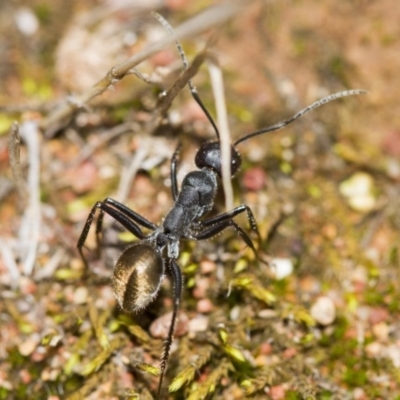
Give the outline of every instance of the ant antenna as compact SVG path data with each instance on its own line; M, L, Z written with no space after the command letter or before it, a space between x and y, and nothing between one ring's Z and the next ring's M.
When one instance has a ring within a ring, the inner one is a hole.
M191 80L189 80L188 85L191 92L192 96L204 113L211 124L216 134L218 141L220 138L219 131L211 115L201 100L198 94L196 87L193 85ZM165 18L156 12L152 12L152 14L160 23L169 34L174 35L174 32L172 27ZM185 70L188 68L188 62L184 51L179 41L177 39L175 42L178 52L180 56Z
M274 131L278 130L288 125L305 114L319 107L320 106L337 99L348 96L364 94L368 93L367 91L358 89L354 89L335 93L316 101L310 105L303 109L298 112L292 117L277 123L269 127L263 128L254 132L250 133L234 142L233 146L235 147L242 142L246 140L255 136Z

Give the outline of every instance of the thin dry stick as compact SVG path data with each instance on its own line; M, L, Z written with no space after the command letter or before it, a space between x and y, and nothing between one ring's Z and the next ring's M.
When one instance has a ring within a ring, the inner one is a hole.
M197 73L201 65L204 61L207 56L207 50L205 50L197 55L190 66L186 69L183 72L178 79L171 88L161 99L158 109L160 116L164 116L175 98L186 85Z
M117 137L123 134L132 130L132 125L131 121L126 123L122 123L110 129L106 129L99 134L96 138L97 139L95 144L86 144L81 151L76 159L73 161L72 166L78 165L89 159L96 150L100 148Z
M38 124L34 121L26 121L21 125L20 132L22 138L27 145L29 162L28 181L28 196L29 194L28 206L25 211L20 229L20 233L19 237L21 245L23 269L24 274L31 275L36 259L36 253L39 240L41 220L40 193L40 164L39 135Z
M62 247L59 247L46 263L35 271L34 276L35 281L40 281L44 279L53 277L56 270L60 265L64 257L67 253L66 249Z
M0 253L2 257L4 265L5 265L9 273L11 280L10 285L14 288L18 287L20 278L20 274L17 263L16 264L13 249L14 245L13 241L9 240L6 238L0 238Z
M8 150L11 168L17 189L22 200L26 203L28 194L26 184L24 180L22 175L22 171L20 163L20 144L19 127L17 122L13 122L13 123L9 131L8 142Z
M137 65L152 55L156 53L175 41L184 38L195 36L227 20L236 14L244 7L248 5L248 2L237 1L228 1L209 8L180 25L174 32L174 35L169 35L159 41L152 43L146 48L120 64L114 67L107 73L105 77L87 91L76 97L74 102L65 103L51 114L44 122L42 127L46 130L51 130L56 125L70 117L76 109L83 105L96 96L101 94L132 71Z
M222 181L225 197L225 204L226 210L232 210L234 205L231 172L231 145L227 113L224 93L223 78L221 70L215 62L209 62L208 64L215 101L215 105L217 113L218 128L220 133L222 168Z
M142 165L150 150L150 145L151 141L149 137L147 137L142 139L138 150L132 160L129 166L122 171L121 177L117 194L116 199L124 204L128 196L131 185L131 183L134 179L139 169Z

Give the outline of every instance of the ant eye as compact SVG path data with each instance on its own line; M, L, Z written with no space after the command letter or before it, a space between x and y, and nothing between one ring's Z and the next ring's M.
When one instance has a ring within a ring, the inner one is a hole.
M112 284L116 298L121 308L128 312L137 311L146 307L154 298L158 292L164 276L164 264L161 256L152 246L146 243L140 242L126 249L121 255L117 261L114 271L114 275L112 279Z

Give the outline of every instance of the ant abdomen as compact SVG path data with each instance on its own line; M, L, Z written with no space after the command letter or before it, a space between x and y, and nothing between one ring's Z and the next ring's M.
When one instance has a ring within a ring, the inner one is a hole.
M161 285L164 275L164 262L159 252L147 242L138 242L125 250L117 260L112 280L112 284L116 298L120 306L124 311L131 312L135 312L144 308L152 301L157 294Z
M212 142L207 142L203 144L197 152L195 158L195 162L196 166L200 169L205 168L209 168L213 170L221 177L222 173L221 152L221 145L220 141L216 141ZM233 145L231 145L231 176L234 176L239 169L241 164L241 158L239 153Z

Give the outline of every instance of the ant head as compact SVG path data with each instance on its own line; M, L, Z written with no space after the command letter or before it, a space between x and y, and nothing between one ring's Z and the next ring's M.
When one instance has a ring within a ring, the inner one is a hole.
M125 250L118 259L115 267L112 280L112 284L116 298L121 308L125 311L130 312L137 311L146 307L154 298L157 294L161 285L164 275L164 264L160 253L149 244L145 242L138 242Z
M221 146L220 141L215 141L213 142L207 142L203 144L198 151L195 157L195 164L199 169L204 168L209 168L213 170L221 177L222 173L221 156ZM239 153L233 145L231 145L231 176L234 176L240 167L241 163L241 158Z

